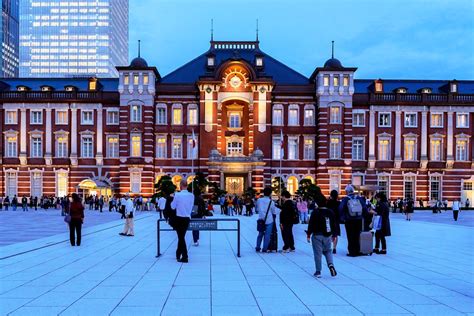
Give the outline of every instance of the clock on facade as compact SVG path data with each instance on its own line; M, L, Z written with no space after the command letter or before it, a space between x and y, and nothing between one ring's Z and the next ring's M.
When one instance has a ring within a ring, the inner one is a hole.
M236 88L240 86L242 82L240 78L236 75L234 75L230 80L230 85L234 88Z

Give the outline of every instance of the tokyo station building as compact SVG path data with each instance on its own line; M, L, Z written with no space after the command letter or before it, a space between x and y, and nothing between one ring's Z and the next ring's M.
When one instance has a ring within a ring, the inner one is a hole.
M63 196L75 192L83 194L123 194L127 192L148 197L154 193L154 185L161 175L170 175L175 182L192 177L199 170L229 192L238 194L250 187L260 190L281 174L290 192L295 192L301 180L307 178L319 185L326 195L333 189L340 191L348 184L377 187L392 199L407 197L426 201L474 198L474 139L474 81L356 79L357 67L344 67L338 59L331 58L308 77L299 73L260 50L259 41L211 41L209 50L162 78L157 69L138 56L129 66L117 67L120 78L0 79L0 195L38 196L45 195ZM197 141L197 150L193 150L193 132Z

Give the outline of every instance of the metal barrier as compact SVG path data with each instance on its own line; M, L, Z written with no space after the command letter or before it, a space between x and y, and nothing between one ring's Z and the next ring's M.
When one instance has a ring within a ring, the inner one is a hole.
M189 224L188 231L196 230L203 231L237 231L237 256L240 257L240 220L233 218L222 218L202 219L191 219ZM166 222L166 219L158 219L157 222L157 253L156 257L161 257L160 248L160 231L175 231L171 227L162 229L161 226L161 222ZM237 228L219 228L218 223L221 222L237 222Z

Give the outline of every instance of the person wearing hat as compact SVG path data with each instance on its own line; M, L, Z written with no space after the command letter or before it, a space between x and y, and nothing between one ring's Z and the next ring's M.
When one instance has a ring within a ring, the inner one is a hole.
M134 208L133 206L133 202L130 198L130 194L128 192L125 196L125 199L123 204L125 207L124 213L125 219L125 223L123 231L118 235L127 236L134 236L134 227L133 212Z
M353 257L360 255L360 234L362 230L362 219L367 213L366 200L356 194L353 186L350 184L346 186L345 191L347 196L343 198L339 206L339 213L341 218L341 222L345 223L346 232L348 243L348 256Z

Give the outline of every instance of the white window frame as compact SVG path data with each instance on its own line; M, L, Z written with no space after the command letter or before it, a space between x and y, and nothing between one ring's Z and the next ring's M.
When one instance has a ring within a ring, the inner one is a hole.
M178 126L184 125L183 124L183 108L182 104L173 104L171 110L171 125ZM179 110L180 111L179 122L176 123L175 118L175 110Z
M379 112L378 115L378 127L387 128L391 128L392 126L392 113L390 112ZM388 124L386 125L382 125L381 122L381 116L384 115L388 115Z
M119 135L107 135L106 140L107 159L108 158L119 158L120 156L120 140ZM111 143L110 140L112 139L117 139L117 142L115 143ZM111 145L111 144L117 144L112 146ZM116 150L112 150L113 149L114 149Z
M18 124L18 110L14 109L16 110L5 110L5 125L14 125ZM14 113L14 120L8 120L10 119L9 114L12 114L10 113Z
M443 161L443 148L444 146L443 141L443 137L437 136L430 138L430 161ZM435 157L434 145L434 141L440 141L438 155L439 153L439 159L434 159Z
M456 113L456 128L469 128L469 113ZM459 120L460 116L465 116L466 118L466 125L461 125Z
M226 140L226 155L229 156L239 156L243 155L244 148L243 139L238 137L231 137ZM228 145L233 143L237 144L237 147L231 146Z
M158 135L157 138L157 145L156 154L156 158L161 159L166 159L167 157L167 136L165 135ZM160 151L158 149L158 144L160 144L159 140L161 139L164 139L164 150L163 155L159 155Z
M314 160L315 158L315 138L313 137L304 137L303 152L303 159L306 160ZM309 149L309 145L307 145L306 141L311 141L311 146Z
M68 150L69 142L68 135L64 133L60 133L62 134L57 134L55 138L55 157L58 158L67 158L68 156ZM61 152L64 150L60 150L60 144L65 144L64 151L65 152ZM58 140L62 138L66 139L65 140L64 142L61 142Z
M462 135L456 135L455 146L455 160L461 162L465 162L469 161L469 140L468 136ZM463 153L463 155L466 157L461 157L460 153L461 153L458 149L458 142L465 142L465 149ZM465 159L460 159L463 158Z
M353 137L352 140L352 149L351 147L352 155L352 160L359 161L364 161L365 159L365 138L363 137ZM362 145L360 151L361 156L360 159L354 155L354 148L355 150L354 143L356 141L361 141L362 143Z
M403 148L404 153L404 157L403 157L405 161L416 161L418 160L417 151L418 142L416 137L409 136L411 137L404 137ZM407 147L407 143L408 141L412 141L414 142L413 147L413 159L408 159L407 154L408 154Z
M323 86L325 87L329 87L330 83L330 80L329 75L323 75Z
M339 75L334 75L333 78L333 86L335 87L339 87L340 85L340 79Z
M36 169L30 171L30 188L31 196L39 198L44 195L43 194L43 172L40 170ZM39 177L35 176L39 175Z
M384 136L382 137L378 137L377 148L378 149L377 152L378 152L377 156L378 160L383 161L391 161L392 159L392 151L391 147L392 143L391 137L388 137ZM381 141L388 141L387 150L388 150L387 155L387 159L382 159L382 155L381 154L382 152L380 144L381 144Z
M417 184L416 182L417 176L416 174L408 173L403 175L403 198L407 198L406 184L410 182L413 184L412 191L413 191L412 194L411 198L415 201L416 199L416 194Z
M343 75L343 85L344 87L348 87L350 84L350 76L348 75Z
M56 184L55 189L57 198L58 197L62 197L67 196L68 192L68 185L69 183L68 174L67 170L60 170L56 171L56 177L55 175L56 180ZM60 192L60 175L65 175L64 180L65 178L65 192Z
M11 198L15 195L19 196L18 195L18 171L16 170L11 169L5 171L5 195L10 197ZM11 185L13 184L9 182L14 180L14 185ZM11 188L15 188L12 191Z
M198 157L198 148L195 149L197 150L193 150L193 140L192 135L187 135L187 159L197 159ZM197 136L195 136L196 138L197 140Z
M363 110L353 110L352 115L352 126L355 127L364 127L366 126L365 121L365 111ZM361 125L358 119L357 121L354 117L362 115L362 123Z
M442 112L432 112L430 115L430 127L433 128L443 128L444 124L444 116ZM440 124L441 125L434 125L433 122L433 118L435 115L439 115L441 119Z
M338 105L331 105L329 108L329 123L332 124L342 124L342 105ZM332 111L337 109L339 111L336 113L332 113L334 112ZM335 115L336 114L338 115Z
M198 108L196 104L189 104L187 107L187 124L191 126L195 126L199 124L199 113ZM195 111L196 115L195 116L195 122L192 122L191 119L191 111Z
M69 123L69 115L68 110L60 109L59 109L55 111L55 124L58 125L68 125ZM65 121L60 121L59 116L60 112L61 114L65 114Z
M44 111L35 109L36 110L30 110L30 125L42 125L43 123L43 112ZM39 115L36 118L38 118L38 120L35 120L35 113Z
M106 125L119 125L120 121L120 113L119 109L107 109L106 112ZM116 117L117 121L111 121L112 113L116 114Z
M418 116L416 112L408 112L404 113L404 127L407 128L417 128L418 126ZM414 114L414 123L415 124L411 125L413 122L412 123L409 119L408 121L407 118L413 116Z
M94 110L81 110L81 125L94 125ZM89 114L91 119L90 120L86 120L86 116L85 118L86 113Z
M435 173L429 175L429 200L431 201L435 201L442 200L442 191L443 193L442 186L443 182L442 175L443 174ZM438 198L434 199L433 198L433 194L432 185L434 178L438 178L434 180L439 183L438 184Z
M139 194L141 191L141 184L142 186L141 177L141 171L133 170L131 170L130 173L130 192L134 194Z
M166 104L161 103L156 106L156 124L159 125L167 125L167 108ZM164 110L164 117L161 117L159 114L159 110L162 109ZM163 120L159 120L162 118L163 118Z
M149 83L149 75L146 73L144 73L143 76L143 85L148 85Z
M288 152L287 159L290 160L298 160L299 158L299 137L297 136L288 136L287 148ZM290 147L293 143L294 144L296 145L295 156L293 157L290 156L291 150L290 152ZM296 143L296 144L294 143L295 141Z
M273 106L272 113L272 125L277 126L283 126L284 124L284 109L282 105L281 104L277 104ZM275 111L281 111L281 115L279 123L276 119Z
M18 134L16 133L5 133L5 147L6 145L5 152L5 158L17 158L18 156ZM10 138L15 138L15 141L13 142L9 142L8 139ZM11 146L9 145L10 143L14 143L14 147L13 145ZM13 148L14 152L10 152Z
M380 184L382 181L386 182L386 194L387 198L390 198L391 179L391 175L387 173L381 173L377 174L377 185L380 187L385 187L380 185ZM379 192L384 192L384 190L379 190ZM384 177L383 178L383 179L380 178Z
M141 104L131 104L130 107L130 122L135 123L139 123L143 121L143 105Z
M171 140L171 144L172 158L175 159L182 159L183 157L183 137L181 136L172 136ZM181 141L180 152L175 152L174 143L175 145L175 140L179 140Z
M231 129L238 129L242 128L242 112L240 111L230 111L228 114L228 128ZM234 122L236 121L231 118L233 117L237 117L237 122ZM237 123L237 125L236 125L232 123Z
M143 157L142 156L143 138L141 133L131 133L130 136L130 157L137 158ZM139 150L138 154L134 153L134 142L133 138L135 137L139 137Z
M36 133L32 133L30 136L30 157L33 158L42 158L43 156L43 136L40 134ZM34 139L39 139L39 145L38 152L36 152L35 148Z
M273 136L272 141L272 159L274 160L278 160L283 159L282 154L285 154L282 152L281 143L282 141L280 136Z
M329 137L329 159L334 160L341 159L342 157L342 135L340 134L330 134ZM333 146L332 140L334 139L336 139L338 140L337 145L337 147Z
M351 184L355 186L364 185L365 185L366 174L361 172L354 172L352 175L351 180ZM360 184L357 184L355 180L358 176L361 179Z
M336 190L339 192L341 192L341 180L342 176L340 172L336 171L334 172L329 172L329 191Z
M92 134L83 134L85 135L81 135L81 158L89 159L94 158L94 135ZM86 157L85 153L84 140L86 138L91 138L91 148L90 157L88 154Z
M288 110L288 126L299 126L299 120L300 112L299 105L295 104L290 104ZM294 122L291 121L291 116L290 116L293 111L296 111L296 121Z
M306 105L304 108L304 126L315 126L315 118L316 114L315 107L312 105ZM307 112L312 112L312 116L311 119L308 119L306 115Z

